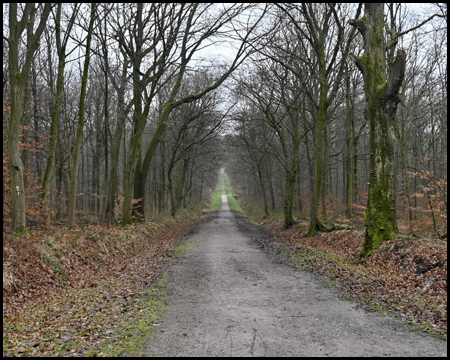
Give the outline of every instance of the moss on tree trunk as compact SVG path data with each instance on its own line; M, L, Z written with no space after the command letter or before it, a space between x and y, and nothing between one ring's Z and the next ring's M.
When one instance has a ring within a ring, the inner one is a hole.
M388 69L385 59L385 48L383 40L383 4L366 3L365 17L359 20L350 20L349 24L356 27L363 36L365 52L363 56L357 58L351 53L350 57L362 73L364 80L367 109L366 113L368 118L370 131L369 139L370 147L370 167L368 197L365 219L365 237L361 256L366 257L384 241L391 239L397 231L396 216L395 169L394 148L395 134L394 130L396 109L399 101L398 94L404 77L406 54L402 49L398 51L387 78Z

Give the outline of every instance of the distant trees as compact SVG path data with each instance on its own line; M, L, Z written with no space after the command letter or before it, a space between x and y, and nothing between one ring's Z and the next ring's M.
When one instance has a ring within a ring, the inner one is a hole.
M87 84L90 60L91 46L92 33L96 15L96 3L91 4L90 18L87 32L86 43L86 49L82 76L80 97L79 104L78 119L74 150L70 186L68 217L68 226L72 228L75 224L75 211L78 180L78 169L84 125L85 107L85 103Z
M111 4L5 4L8 14L4 22L4 214L4 222L18 233L47 221L67 221L71 227L84 220L126 224L167 210L175 217L181 210L201 203L205 188L214 185L217 170L224 165L239 194L265 215L282 210L286 228L295 224L301 218L309 220L308 235L330 230L334 221L362 224L365 217L366 238L362 255L366 256L398 230L446 232L447 203L447 55L446 6L428 5L429 15L411 16L404 4L279 4L273 5L227 4ZM227 61L204 52L229 43L233 54Z
M208 161L207 153L203 149L214 152L207 143L214 143L223 129L226 115L218 111L219 104L224 98L216 91L206 94L196 102L184 103L172 111L166 125L166 137L165 146L170 149L166 166L171 211L171 215L175 217L176 213L181 206L182 202L190 192L192 188L195 169L199 167L202 162ZM199 73L189 77L185 86L180 89L181 96L185 93L197 93L211 83L212 73Z
M309 45L309 51L305 48L307 56L299 55L303 58L301 68L308 67L308 74L317 74L315 84L318 88L318 92L311 87L303 87L303 91L307 94L311 111L315 124L315 146L314 150L315 156L314 186L311 199L310 214L310 224L308 232L309 237L318 231L326 229L318 217L319 198L322 193L324 175L324 158L325 130L327 119L327 112L331 106L339 90L344 72L346 58L355 32L344 33L344 26L341 22L344 9L341 5L331 4L316 7L312 4L302 4L301 7L288 5L284 6L279 6L283 13L291 20L296 35ZM289 67L289 71L294 71L299 79L304 79L304 75ZM357 14L361 13L358 7Z
M58 3L56 13L54 18L55 26L56 51L58 57L56 89L53 89L53 84L51 81L50 85L55 96L54 106L51 110L51 121L49 145L48 148L47 163L42 183L42 189L41 198L42 204L45 204L48 199L54 173L56 158L56 153L59 123L60 121L63 98L64 73L66 64L66 50L71 31L78 13L79 6L75 5L72 12L70 19L62 39L61 40L62 32L61 25L62 3Z
M178 98L179 91L194 55L212 39L221 33L225 27L230 26L238 16L246 16L247 5L233 5L220 10L211 4L158 4L154 4L144 13L142 4L137 4L135 16L137 27L131 21L132 27L119 22L117 26L117 39L132 60L133 68L134 133L132 138L125 180L124 203L122 213L122 223L130 223L132 219L132 197L136 198L138 206L145 208L145 185L150 165L169 116L172 110L185 103L194 101L199 99L222 84L247 56L253 37L252 33L262 15L244 27L238 24L237 32L244 31L240 45L230 66L204 88L195 93ZM170 79L174 79L169 95L162 109L144 158L139 161L143 133L152 100L160 89ZM153 55L148 68L144 74L140 68L146 55ZM149 47L145 47L149 36L153 37ZM142 97L146 100L143 109L141 102ZM210 10L215 16L205 16ZM146 91L149 85L150 91Z
M292 77L287 76L287 70L275 63L271 63L267 68L259 68L254 77L246 76L239 80L242 88L241 92L258 110L257 114L262 117L256 119L251 114L248 121L265 121L264 129L269 129L277 139L279 148L272 152L283 167L285 176L284 205L285 227L293 226L293 213L296 194L296 177L299 160L299 149L302 136L300 125L301 114L296 110L300 103L298 87L292 86ZM258 156L252 152L252 147L247 144L247 152L260 172L262 164L258 160ZM237 130L246 130L241 125ZM252 135L251 131L246 136ZM260 184L264 187L264 181Z
M341 18L346 9L340 6L305 4L299 6L286 4L277 6L277 35L265 39L266 45L261 52L261 59L255 59L259 79L254 83L246 87L247 93L258 99L261 110L267 114L272 111L269 122L277 134L282 148L286 175L285 206L285 227L294 225L293 214L297 186L300 143L310 130L314 130L314 176L310 210L310 226L308 234L313 235L318 230L326 230L318 218L319 199L322 194L325 170L324 154L327 150L326 146L325 131L328 114L339 91L344 73L346 57L355 31L345 33ZM301 123L306 124L307 118L313 119L314 129L307 125L303 133ZM269 93L260 90L267 85ZM279 94L274 99L274 88ZM279 112L280 106L284 107L284 112ZM241 82L248 82L248 75ZM262 78L261 74L271 73ZM276 114L273 109L279 110ZM291 148L287 148L289 143Z

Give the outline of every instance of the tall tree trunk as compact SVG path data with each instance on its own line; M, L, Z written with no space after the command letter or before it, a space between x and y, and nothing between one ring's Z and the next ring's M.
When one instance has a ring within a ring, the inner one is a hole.
M8 157L10 169L12 201L12 229L17 232L22 233L27 233L26 224L25 201L24 191L23 164L20 154L19 142L20 122L22 107L22 93L23 89L21 73L12 71L13 67L10 65L11 100L10 119L8 126ZM11 61L11 49L10 51L10 63Z
M363 56L358 58L351 53L350 57L362 73L364 82L370 133L369 137L370 149L370 168L368 198L365 219L365 236L361 256L367 256L380 245L383 241L391 239L398 230L396 222L396 199L394 177L394 145L395 137L394 126L396 119L396 111L399 100L398 95L404 76L406 60L406 51L399 50L390 70L390 77L386 79L387 66L384 52L383 31L385 24L383 18L383 3L365 3L365 16L358 20L350 20L349 24L356 27L363 36L365 52Z
M353 117L353 145L352 143L353 154L353 203L357 203L359 196L359 189L358 158L358 151L357 153L358 145L358 138L359 137L355 136L354 129L355 125Z
M41 198L44 204L47 200L47 195L50 190L52 181L53 173L55 166L56 153L58 129L61 113L61 109L63 97L64 68L65 66L65 54L59 54L57 81L55 101L54 107L52 111L51 118L50 135L46 169L45 170L42 186L42 191Z
M186 187L186 176L189 169L190 160L189 158L185 158L184 160L183 158L183 165L181 169L180 170L180 174L177 188L175 192L176 196L175 201L176 199L176 206L175 213L171 216L175 217L177 211L181 208L181 204L185 199L188 192L191 186L190 185Z
M61 21L62 3L58 3L55 21L56 42L58 58L58 69L56 86L55 101L51 114L50 138L47 159L47 163L42 183L41 204L42 206L46 205L48 197L48 192L50 191L55 167L58 130L60 120L63 97L64 71L66 62L66 55L65 51L70 32L78 12L78 8L74 10L66 30L63 40L61 41ZM51 87L53 87L53 68L49 69ZM49 43L48 48L49 54L51 49ZM49 55L49 62L51 62L51 56Z
M32 73L32 93L34 101L33 112L34 125L35 135L35 142L37 149L40 145L39 131L41 120L39 116L39 106L37 90L37 78L36 67L35 62L33 62L31 71ZM40 157L36 157L36 170L38 181L42 178L41 169L41 161Z
M165 158L164 143L165 143L163 138L160 142L159 150L160 152L160 156L159 177L159 186L158 207L158 213L160 213L164 210L165 206Z
M106 212L109 218L115 220L114 214L114 210L117 204L117 200L119 192L119 179L118 172L120 148L123 133L124 149L124 159L126 159L126 145L125 126L126 116L124 103L125 99L125 92L128 61L124 60L120 82L116 87L117 93L118 108L117 121L111 143L111 164L110 168L109 191L107 194L108 199ZM125 58L125 52L123 52L124 56Z
M110 184L108 180L109 162L109 146L108 142L109 136L109 120L108 99L109 95L108 86L108 64L107 53L105 53L105 69L104 73L105 77L104 103L104 134L103 141L105 161L104 172L104 194L105 196L102 200L102 209L99 220L100 224L102 224L104 219L107 208L107 202L108 194L110 191ZM106 52L105 48L103 52Z
M264 207L264 215L265 217L269 215L268 202L267 200L266 187L265 181L262 172L261 167L261 163L258 163L257 166L258 178L259 178L262 190L263 199Z
M134 190L133 197L134 201L133 208L133 215L139 220L145 217L144 201L145 195L145 182L144 177L142 171L142 156L140 153L136 165L134 180Z
M75 223L76 200L78 180L78 172L80 152L83 133L85 103L88 73L90 60L91 42L94 19L95 19L96 4L92 2L91 9L90 20L87 37L85 61L82 78L80 99L79 108L78 121L73 160L72 173L70 187L69 202L68 227L74 227Z
M310 211L310 224L306 236L310 236L314 235L319 231L325 229L324 225L320 221L318 217L318 212L319 200L323 184L323 160L324 134L326 121L327 101L327 85L325 75L325 60L324 58L320 61L324 63L320 67L321 76L320 85L320 90L319 105L317 111L315 141L315 157L314 180L313 192L312 193Z
M39 39L46 24L51 7L50 3L46 3L38 26L34 35L27 38L27 49L26 56L21 72L19 68L19 44L22 32L24 31L26 26L32 30L33 28L36 9L34 3L27 3L22 13L22 17L19 22L17 18L17 3L9 3L9 27L10 31L9 38L6 38L9 45L8 61L10 78L11 94L11 101L10 116L8 126L8 158L10 171L12 204L12 229L17 233L21 233L28 234L26 221L23 164L20 154L19 138L20 136L20 123L22 112L23 93L25 84L28 80L30 73L31 63L35 52L38 46Z
M270 190L271 202L272 211L275 211L276 207L275 200L273 184L273 178L272 174L270 174L269 183Z
M347 132L347 139L346 169L347 180L346 185L346 196L347 210L346 214L348 219L351 219L353 215L353 190L354 186L353 171L353 162L354 150L352 146L353 145L354 127L353 111L351 99L350 86L350 77L348 68L346 66L346 97L347 119L347 124L346 128Z
M142 137L146 123L147 115L148 117L150 103L148 102L142 110L142 106L141 97L144 91L139 73L140 62L139 64L134 64L133 75L133 88L135 109L134 110L134 128L130 143L130 149L128 157L126 161L124 179L124 200L122 214L122 221L123 225L129 224L133 222L133 206L132 202L133 198L144 199L144 189L139 187L136 189L138 193L134 190L137 180L139 184L144 183L143 174L140 166L138 167L138 162L141 157ZM142 210L139 207L139 214ZM141 200L141 207L143 200ZM138 178L135 180L136 175Z
M309 141L309 136L305 136L305 143L306 153L308 164L308 174L309 174L308 178L311 180L309 182L311 197L313 192L314 186L314 175L313 177L314 171L314 165L312 157L310 151L311 147ZM313 143L315 143L315 140L313 135Z
M28 76L25 82L24 87L23 103L22 122L21 120L23 130L22 145L23 145L22 156L22 160L25 174L28 172L28 176L24 176L24 188L27 193L29 186L28 180L29 172L29 146L30 139L29 141L30 130L29 132L31 113L32 105L31 76ZM27 30L27 36L31 36L29 27Z
M295 181L296 174L292 174L292 171L288 171L286 175L286 179L285 200L284 208L285 226L286 228L291 227L295 222L293 218L293 213L295 194L296 190Z

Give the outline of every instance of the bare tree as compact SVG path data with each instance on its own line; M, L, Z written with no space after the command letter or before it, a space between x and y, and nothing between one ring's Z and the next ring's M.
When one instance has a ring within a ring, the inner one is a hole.
M75 224L75 219L76 201L78 181L78 171L80 154L81 144L83 132L85 111L85 105L86 91L90 59L91 45L92 33L94 25L96 10L96 4L92 2L91 6L89 26L87 31L85 60L82 77L81 91L79 105L79 110L77 130L75 142L75 147L74 151L72 168L70 186L69 203L68 226L72 228Z
M160 61L155 59L147 72L140 78L142 72L136 68L134 78L134 97L135 105L139 105L143 93L146 104L142 112L135 106L135 130L132 141L128 163L124 189L124 203L122 215L122 220L124 224L132 222L132 195L140 199L145 199L145 183L151 162L167 120L172 110L182 104L200 99L204 95L220 86L247 56L250 47L248 43L255 28L261 19L264 13L260 15L254 23L248 25L232 64L212 83L197 93L188 95L178 99L177 96L187 70L195 54L205 45L206 41L235 19L247 9L247 5L233 5L224 9L213 16L206 16L208 10L213 8L212 4L194 4L190 5L173 5L165 16L161 16L160 9L155 9L154 13L155 19L142 22L139 7L137 12L138 28L143 30L134 31L132 36L144 36L144 24L155 23L158 29L165 29L162 33L156 37L152 44L162 41L162 51L158 53L156 46L146 52L154 51L155 57L161 57ZM173 71L172 75L166 77L175 79L172 89L164 106L142 163L138 165L142 140L142 134L146 121L151 101L161 85L158 81L166 71ZM145 54L140 48L143 40L138 38L136 45L140 50L135 53L141 56ZM174 46L179 47L173 56L171 64L168 59ZM148 79L147 84L151 84L149 94L146 87L145 74ZM123 37L119 37L120 41L124 42ZM137 56L130 53L131 58ZM140 206L145 208L143 201ZM139 66L142 58L139 58ZM174 18L170 19L171 13ZM136 190L132 191L135 185Z
M42 194L41 192L42 206L48 198L48 193L51 187L51 183L53 178L56 158L56 152L58 132L58 128L60 120L63 97L64 74L66 62L66 49L70 34L79 9L79 7L75 4L74 8L62 40L61 37L61 20L62 4L58 2L56 13L54 17L55 24L57 53L58 55L58 70L56 84L55 102L52 110L49 146L47 158L47 162L42 185Z
M27 3L22 13L22 17L18 21L17 14L17 3L9 3L9 36L3 38L8 42L9 48L9 56L8 60L11 90L11 107L8 128L8 156L11 180L12 198L12 229L18 233L28 233L27 227L25 203L23 164L20 154L19 144L20 126L20 122L22 115L22 107L24 87L29 78L32 61L35 52L39 44L39 40L47 21L51 8L50 2L45 4L40 17L40 21L33 35L32 31L34 26L37 9L34 3ZM19 45L22 34L26 27L29 28L27 40L27 50L26 57L21 70L19 63Z

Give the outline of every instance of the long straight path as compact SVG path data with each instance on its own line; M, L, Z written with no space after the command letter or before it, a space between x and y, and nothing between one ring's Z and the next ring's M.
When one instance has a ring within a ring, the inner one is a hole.
M194 243L184 256L170 267L167 301L168 313L156 336L150 338L142 355L147 356L447 356L446 343L438 339L403 328L399 321L357 308L356 303L339 299L335 290L324 287L310 273L275 262L253 242L249 236L240 231L234 215L229 209L227 199L223 190L222 197L222 209L216 218L201 225L193 236Z

